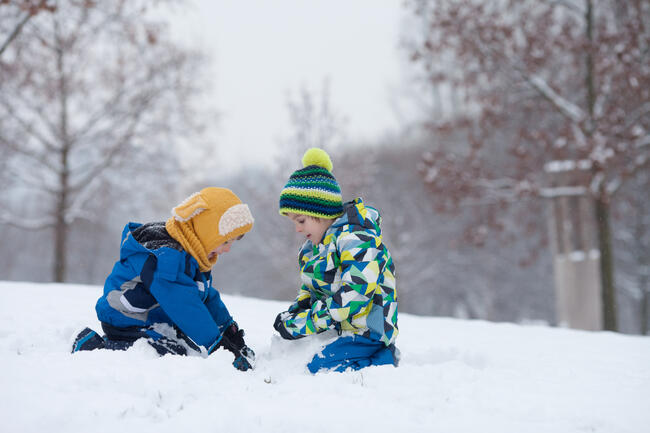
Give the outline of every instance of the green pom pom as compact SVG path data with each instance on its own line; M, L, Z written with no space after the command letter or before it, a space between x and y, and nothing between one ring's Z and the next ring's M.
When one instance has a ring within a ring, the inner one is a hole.
M302 159L303 166L306 167L311 165L315 165L326 169L331 172L333 167L332 161L327 153L323 150L319 148L309 148L305 153Z

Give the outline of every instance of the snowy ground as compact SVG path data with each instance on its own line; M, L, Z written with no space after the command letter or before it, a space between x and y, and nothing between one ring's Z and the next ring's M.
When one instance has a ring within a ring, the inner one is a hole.
M101 289L93 286L0 282L0 430L4 432L228 432L468 432L475 433L648 432L650 424L650 338L602 333L589 333L550 328L400 315L398 346L403 354L400 367L372 367L359 372L309 374L303 366L327 337L287 342L274 335L271 325L275 316L287 303L223 296L232 314L247 332L247 342L259 354L254 372L240 372L231 367L232 355L220 351L206 359L198 357L157 357L150 347L140 344L126 352L100 351L68 354L75 333L87 325L99 330L93 307Z

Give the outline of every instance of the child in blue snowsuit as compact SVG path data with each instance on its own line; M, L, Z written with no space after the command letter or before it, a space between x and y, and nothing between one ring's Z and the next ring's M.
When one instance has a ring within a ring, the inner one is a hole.
M347 203L342 203L340 187L331 172L332 166L330 158L323 150L314 148L307 151L303 157L303 168L293 173L281 193L279 204L280 214L288 217L295 224L296 230L307 238L299 253L299 267L302 284L294 303L285 311L277 315L274 327L283 338L291 340L335 329L340 336L316 354L307 367L313 373L322 370L344 371L349 368L356 370L372 365L398 364L398 353L394 343L398 333L397 322L397 300L395 286L395 271L391 255L382 241L379 213L359 198Z
M72 352L97 349L127 350L136 340L145 339L160 354L187 354L189 349L208 356L221 346L235 354L234 366L241 370L249 369L255 353L244 343L244 332L232 318L219 293L212 285L211 269L220 254L228 253L232 244L253 228L253 218L248 207L229 189L210 187L192 195L172 210L172 217L165 222L156 222L144 224L128 223L123 232L119 259L105 282L103 295L97 300L96 311L104 333L103 338L87 327L76 337Z

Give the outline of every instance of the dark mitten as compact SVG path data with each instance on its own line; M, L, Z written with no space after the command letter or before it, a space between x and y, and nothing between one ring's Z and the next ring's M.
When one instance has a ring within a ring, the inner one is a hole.
M244 339L245 331L239 328L236 322L234 322L224 330L221 341L219 342L218 347L222 347L232 353L235 357L233 364L236 368L242 371L245 371L252 368L252 363L255 359L255 352L246 345Z
M292 335L287 329L284 324L284 318L289 316L288 312L283 312L278 314L276 318L273 326L275 330L279 333L282 338L289 340L293 340L298 339L305 336L300 335L296 336Z
M236 354L242 349L245 345L244 337L245 333L243 329L238 329L238 323L234 322L226 328L223 333L222 340L222 344L224 348Z

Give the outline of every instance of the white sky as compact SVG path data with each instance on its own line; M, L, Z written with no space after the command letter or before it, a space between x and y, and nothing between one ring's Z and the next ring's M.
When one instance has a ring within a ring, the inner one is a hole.
M288 93L296 97L301 87L307 87L315 96L320 95L323 81L328 78L330 89L330 104L336 114L347 117L346 133L350 140L372 140L388 130L393 130L399 125L390 104L391 95L398 86L400 74L399 26L403 0L218 0L193 0L193 9L174 11L174 30L180 38L200 48L211 56L213 64L211 73L215 107L221 115L215 140L219 148L219 156L230 164L262 162L275 152L279 140L291 136L286 106Z

